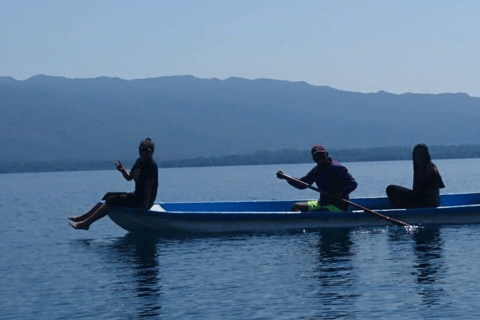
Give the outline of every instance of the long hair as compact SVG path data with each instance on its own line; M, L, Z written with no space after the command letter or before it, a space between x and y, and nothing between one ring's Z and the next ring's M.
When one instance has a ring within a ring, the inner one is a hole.
M436 166L432 163L431 158L428 147L427 145L423 143L418 143L420 144L415 145L413 149L412 155L414 175L413 184L413 188L415 191L418 187L419 180L421 176L423 176L424 172L427 168L429 166L433 166L433 167L437 173L437 184L439 188L443 188L445 187L441 177ZM418 148L422 148L426 151L426 156L425 163L421 164L417 164L414 158L414 154L415 152Z

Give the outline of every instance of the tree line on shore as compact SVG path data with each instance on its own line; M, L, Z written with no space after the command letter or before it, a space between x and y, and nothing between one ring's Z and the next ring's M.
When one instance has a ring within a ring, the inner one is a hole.
M189 159L184 159L164 161L157 161L160 168L186 167L223 166L250 165L288 164L305 163L311 163L312 161L309 150L300 151L298 150L280 150L278 151L260 151L248 154L240 155L232 155L217 157L201 157ZM107 170L114 170L113 161L97 160L67 160L45 161L26 160L22 161L10 162L6 161L0 162L0 173L43 172L68 171ZM341 162L379 161L408 160L412 159L412 147L380 147L376 148L334 149L329 150L329 155L333 158ZM480 145L469 145L447 146L438 145L440 146L429 146L431 157L436 159L480 158ZM131 159L123 162L126 167L131 167L136 159Z

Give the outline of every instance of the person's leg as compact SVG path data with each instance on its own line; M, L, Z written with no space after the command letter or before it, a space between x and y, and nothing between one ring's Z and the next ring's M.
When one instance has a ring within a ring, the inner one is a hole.
M308 212L309 210L308 202L297 202L299 203L295 203L292 208L292 211L297 212Z
M441 205L439 195L436 197L428 194L422 193L417 193L416 195L415 193L415 198L414 207L418 208L433 207L437 207Z
M76 229L88 230L91 224L100 219L104 217L110 212L112 208L106 203L102 204L101 204L99 208L95 211L87 218L85 220L77 222L70 222L70 226L71 226Z
M413 191L407 188L401 186L393 185L389 185L386 190L387 195L390 201L395 208L410 208L415 206L416 200Z
M347 211L348 209L348 207L347 206L347 210L343 210L336 206L332 204L324 206L320 209L322 209L329 212L338 212Z
M347 211L341 209L337 206L333 204L326 205L324 206L320 205L319 201L313 200L315 201L311 201L307 202L308 206L308 211L311 212L336 212Z
M111 208L122 204L122 200L130 193L120 192L107 192L103 197L101 200L105 200L106 202L110 204ZM87 212L80 216L68 217L71 221L78 222L79 222L83 221L91 216L94 212L98 210L102 203L97 203L96 205Z
M98 203L87 212L82 215L78 216L70 217L67 218L74 222L79 222L84 220L90 217L93 213L99 209L102 204L103 203Z

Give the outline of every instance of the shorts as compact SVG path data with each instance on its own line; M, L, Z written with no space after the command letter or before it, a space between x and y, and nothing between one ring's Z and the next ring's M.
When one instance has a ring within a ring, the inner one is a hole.
M319 211L336 212L340 212L343 211L336 206L331 204L330 205L322 206L321 206L319 202L320 201L314 200L310 201L308 201L308 205L309 211Z
M122 207L139 208L143 206L143 204L134 193L133 193L107 192L102 199L103 200L111 207L114 208L121 206Z

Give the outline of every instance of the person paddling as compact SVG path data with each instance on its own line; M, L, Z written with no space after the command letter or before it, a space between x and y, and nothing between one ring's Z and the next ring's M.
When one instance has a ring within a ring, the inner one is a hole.
M147 138L140 143L139 150L140 157L138 158L130 172L128 173L120 161L115 162L116 169L121 172L124 178L128 181L135 180L135 191L132 193L116 193L108 192L102 199L106 202L97 204L90 211L80 216L68 218L73 221L69 225L76 229L88 230L91 224L107 215L113 209L118 206L135 208L141 211L150 209L153 205L157 194L158 182L158 167L152 156L154 152L155 143L149 138Z
M349 199L349 194L357 188L357 182L343 165L329 157L326 149L322 144L317 144L312 147L311 151L312 159L317 165L304 176L300 180L311 186L314 182L321 191L320 199L306 202L299 202L294 204L292 210L297 212L318 211L348 211L348 204L341 199ZM306 189L307 186L287 180L289 184L298 189ZM284 179L284 173L281 171L277 171L277 178Z

